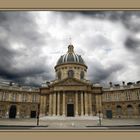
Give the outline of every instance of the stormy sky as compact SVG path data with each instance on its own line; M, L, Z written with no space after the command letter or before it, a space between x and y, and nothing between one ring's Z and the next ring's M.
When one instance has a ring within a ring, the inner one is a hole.
M45 81L50 81L55 79L55 74L54 67L56 64L59 57L67 52L67 48L70 42L69 38L72 37L72 43L74 46L75 53L80 54L85 61L88 67L87 79L91 80L94 83L101 83L102 85L106 85L111 81L116 84L117 83L121 83L122 81L129 82L135 82L140 80L140 11L76 11L78 12L66 11L22 11L1 11L0 14L0 81L11 81L20 83L23 85L28 85L39 86Z

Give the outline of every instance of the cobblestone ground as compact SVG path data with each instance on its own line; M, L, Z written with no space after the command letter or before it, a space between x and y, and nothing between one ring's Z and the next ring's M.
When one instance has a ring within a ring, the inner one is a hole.
M52 129L59 128L57 129L61 128L63 129L64 128L86 128L86 126L99 126L99 121L97 120L76 120L72 119L74 120L40 120L39 123L40 126L48 126L48 129ZM114 126L131 125L140 125L140 119L103 119L101 122L102 126ZM0 126L5 125L12 125L29 126L36 126L37 124L37 123L36 119L0 119Z

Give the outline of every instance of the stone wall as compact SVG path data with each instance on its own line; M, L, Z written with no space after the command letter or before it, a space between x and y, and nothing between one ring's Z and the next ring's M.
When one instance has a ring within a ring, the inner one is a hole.
M69 70L73 70L74 72L74 78L81 79L80 76L80 75L83 70L85 77L84 75L84 79L86 79L86 76L87 70L85 66L76 64L64 64L66 65L57 66L56 69L56 79L58 79L58 76L57 76L60 71L61 73L61 80L67 78L68 76L68 72Z
M103 112L105 118L109 117L109 113L111 115L112 112L112 118L140 118L140 88L138 85L136 86L127 87L129 86L117 88L104 89L102 96L102 100Z

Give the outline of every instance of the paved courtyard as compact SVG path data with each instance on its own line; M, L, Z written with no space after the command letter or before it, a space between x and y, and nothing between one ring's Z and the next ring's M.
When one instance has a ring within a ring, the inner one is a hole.
M49 130L56 129L89 129L93 128L97 129L100 128L99 124L99 120L78 120L74 119L60 120L55 120L51 119L53 120L40 120L39 123L39 127L43 129L44 128ZM103 119L101 122L101 124L102 128L107 129L107 127L120 126L118 127L127 126L138 126L138 124L140 129L140 119ZM37 123L36 119L0 119L0 125L1 129L6 126L9 126L32 127L32 129L37 129Z

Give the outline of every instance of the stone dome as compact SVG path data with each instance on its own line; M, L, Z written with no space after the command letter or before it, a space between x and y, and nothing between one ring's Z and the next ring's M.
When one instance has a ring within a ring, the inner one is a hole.
M60 57L58 61L57 60L57 65L59 65L69 63L76 63L81 64L86 66L84 61L82 57L80 55L76 54L75 54L74 50L74 46L70 44L68 47L68 52Z

